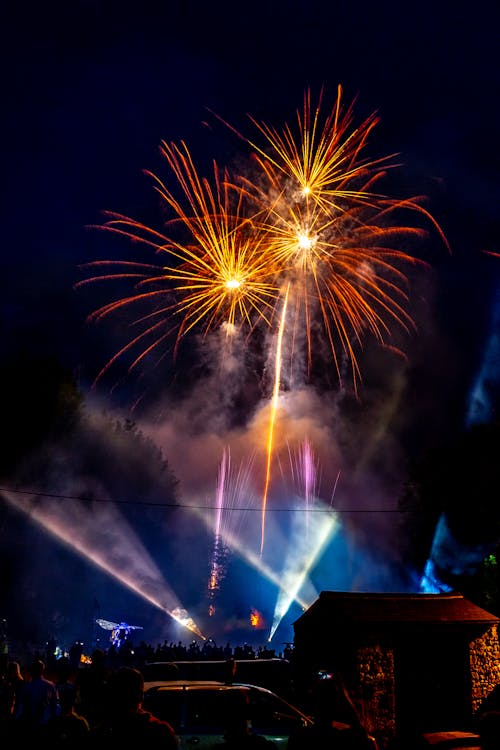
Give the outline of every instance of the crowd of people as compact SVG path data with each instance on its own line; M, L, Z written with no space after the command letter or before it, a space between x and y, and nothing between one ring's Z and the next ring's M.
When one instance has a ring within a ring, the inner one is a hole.
M143 640L137 643L130 638L126 638L118 645L112 641L106 646L98 642L95 647L105 652L107 661L110 666L131 665L139 667L146 663L162 661L178 661L223 660L234 659L238 660L280 658L290 660L293 655L293 647L291 643L285 643L280 653L266 645L253 646L247 643L231 646L229 642L219 646L211 637L200 643L194 639L189 643L169 641L165 640L154 645ZM43 650L35 650L31 655L38 656L44 660L49 672L61 658L68 660L72 668L77 668L81 662L89 658L83 642L75 641L66 649L60 649L54 639L49 639Z
M173 727L166 721L158 718L143 707L144 677L140 669L140 659L169 661L192 659L276 658L275 651L244 646L233 649L226 646L220 650L213 642L199 649L194 643L189 645L164 643L152 651L139 649L141 659L132 647L117 655L110 649L95 648L88 662L74 662L75 653L47 661L38 653L25 666L13 658L2 660L0 671L0 741L18 743L43 741L55 749L72 747L77 750L121 747L131 742L135 744L151 741L166 750L179 749L179 739ZM317 683L311 706L312 725L290 735L286 750L310 750L314 748L334 748L338 750L378 750L372 738L368 736L339 674L334 679ZM248 705L244 705L244 696L231 696L233 704L228 707L226 732L223 741L216 746L219 750L260 750L276 748L274 743L253 732ZM476 721L482 750L500 750L500 686L490 697ZM293 652L291 644L286 652L289 657Z
M42 658L34 658L24 675L19 662L8 661L0 688L0 738L5 742L21 743L42 741L54 748L72 747L76 750L92 747L111 749L149 741L165 750L174 750L179 747L179 740L174 729L167 721L159 719L143 707L144 679L140 669L129 665L110 666L106 652L96 648L89 665L73 670L68 659L60 660L50 675ZM222 750L278 750L275 743L252 731L250 707L243 692L227 693L227 722L223 740L214 747ZM321 703L322 710L318 714L318 724L313 733L305 730L290 738L289 749L300 750L304 748L319 747L318 741L327 728L320 720L324 713L325 704ZM372 750L360 723L356 722L355 735L359 741L348 745L340 743L341 733L337 727L330 726L328 738L335 740L337 750Z
M85 653L83 643L76 641L66 650L59 649L54 639L50 638L43 649L32 652L23 660L4 652L0 664L0 740L13 742L41 740L56 748L72 746L76 749L105 743L107 748L114 745L150 739L160 743L164 750L179 747L174 729L165 721L159 720L142 706L144 683L141 667L148 662L157 661L225 660L275 658L276 651L263 646L256 648L248 644L219 646L210 638L201 645L194 640L190 643L164 641L154 646L143 641L135 645L129 638L118 647L112 642L107 648L95 647L89 657ZM239 719L236 709L230 712L231 721L224 747L254 747L254 741L264 746L264 739L251 734L247 720ZM290 657L292 652L290 643L279 657Z
M112 671L106 667L104 657L100 661L96 653L96 659L90 668L73 673L67 661L62 661L52 679L48 677L43 659L35 658L30 664L25 678L17 662L9 662L0 691L0 737L5 744L41 742L54 748L72 748L78 750L89 747L116 748L133 743L137 746L146 741L168 750L177 750L178 737L168 722L158 719L142 707L144 682L141 672L136 668L124 666Z

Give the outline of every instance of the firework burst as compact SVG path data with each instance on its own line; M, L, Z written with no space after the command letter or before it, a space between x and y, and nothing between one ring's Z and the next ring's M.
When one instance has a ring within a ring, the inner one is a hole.
M160 177L147 171L170 217L161 232L123 215L106 212L107 221L99 227L149 247L163 262L159 264L126 261L98 261L82 265L83 270L97 272L75 285L82 286L99 281L130 281L132 292L93 311L88 320L97 321L125 309L133 316L133 330L138 330L98 373L97 380L120 358L131 357L130 371L138 367L147 355L165 344L174 335L174 352L187 332L200 327L204 334L223 325L228 337L236 329L245 329L249 335L260 324L271 327L285 290L295 314L290 330L306 333L309 366L314 347L313 334L319 328L312 323L319 317L341 382L340 356L349 360L355 391L362 376L356 355L366 333L374 336L383 346L388 344L393 323L408 331L414 324L407 309L408 297L405 267L425 264L399 246L410 238L425 236L425 229L394 220L406 211L426 218L446 243L443 233L423 204L423 196L400 199L389 198L375 188L395 164L393 155L370 160L364 153L370 136L379 119L373 114L356 127L353 122L353 105L344 108L340 85L333 109L322 116L323 91L314 107L310 91L306 92L295 130L287 124L280 130L250 118L263 143L239 135L251 149L257 172L252 178L231 175L213 163L213 181L199 175L187 145L162 142L160 150L178 189L174 193Z
M353 124L353 106L343 109L342 90L339 85L335 107L322 118L322 91L317 105L313 107L310 90L305 93L302 112L297 111L296 132L287 124L280 130L249 117L261 136L262 145L238 133L251 147L260 172L259 181L242 178L240 184L255 211L253 222L256 229L266 237L265 248L272 263L288 281L290 304L295 310L293 330L306 331L309 366L313 349L312 322L319 315L341 381L340 352L349 359L355 391L361 375L356 352L368 332L385 346L391 333L391 323L396 323L408 332L414 323L407 309L408 297L405 267L427 265L399 247L410 239L426 237L427 230L407 223L401 224L394 220L405 213L418 214L431 224L447 246L443 231L423 205L424 196L401 199L390 198L375 189L387 173L387 169L398 167L393 154L373 160L364 155L370 134L380 120L374 113L356 128Z
M178 198L158 176L148 171L162 200L173 212L173 217L167 223L167 232L162 233L131 218L112 212L104 212L108 220L98 228L121 235L150 248L166 262L161 264L116 260L102 260L83 264L80 268L97 272L75 285L79 287L100 281L116 282L129 281L133 287L130 293L98 308L89 315L89 322L96 322L124 309L134 312L146 308L146 312L133 318L133 326L140 330L106 364L98 374L96 382L122 357L133 355L129 370L135 369L148 354L162 345L175 333L175 352L181 338L195 327L202 327L204 334L223 325L228 337L237 329L246 328L250 333L258 323L271 324L279 289L276 285L276 272L264 247L265 235L255 232L243 212L242 195L231 188L226 172L221 172L214 161L213 183L198 175L187 146L183 143L179 146L162 142L161 152L175 176L182 195ZM184 235L181 241L176 234Z

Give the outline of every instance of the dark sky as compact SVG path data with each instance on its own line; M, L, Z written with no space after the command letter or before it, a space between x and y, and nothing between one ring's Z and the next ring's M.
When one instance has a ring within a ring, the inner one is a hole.
M91 329L85 321L91 299L72 288L81 277L78 265L119 251L89 225L101 222L103 209L151 220L158 207L144 169L160 170L159 141L186 141L203 169L215 158L221 164L240 158L238 141L211 119L212 129L203 126L211 110L237 127L248 127L248 114L278 127L293 121L308 86L316 93L323 86L332 103L340 83L346 103L356 99L354 113L359 122L376 110L382 119L371 137L374 154L399 153L402 164L395 183L405 195L427 194L428 207L449 240L450 253L435 237L420 251L433 268L426 279L419 278L412 292L418 334L405 343L409 362L403 374L368 344L362 366L368 375L358 410L338 441L352 458L358 442L375 446L382 431L392 460L371 457L370 476L377 473L381 498L386 473L395 483L393 467L407 451L416 452L464 427L469 417L472 387L483 371L491 381L498 377L496 356L488 347L496 317L500 262L483 251L498 252L500 92L498 53L500 11L495 3L421 2L410 6L392 1L368 5L316 2L198 3L49 2L37 7L15 4L1 10L2 104L2 238L3 242L2 357L22 342L33 351L53 351L76 373L85 389L113 350L113 332ZM156 439L193 497L214 472L202 440L187 445L172 438L187 422L180 406L172 424L148 413L141 425ZM128 397L110 393L108 383L98 394L101 403L124 408ZM187 457L202 464L197 481L181 467ZM352 579L336 585L368 585L350 557ZM347 480L346 496L360 491L357 478ZM170 363L155 374L169 382L173 377ZM324 474L337 476L336 455ZM212 452L216 455L223 441L220 436ZM309 409L318 409L314 394Z
M141 170L159 167L159 141L185 139L199 160L215 158L224 164L235 156L235 142L220 131L206 135L207 107L239 127L249 114L277 126L293 120L307 86L317 92L323 84L333 102L337 84L342 84L346 103L357 97L356 116L360 120L377 109L382 121L371 138L377 154L399 152L404 165L399 177L402 190L429 195L429 206L449 238L453 259L440 250L430 252L433 264L443 275L444 283L438 292L438 314L465 355L465 369L476 366L469 358L481 344L490 283L496 267L478 256L484 250L497 250L498 180L498 119L497 10L491 2L459 9L454 4L421 3L409 10L391 2L358 11L347 4L326 12L322 3L253 4L246 14L227 4L147 4L51 3L26 13L22 5L3 10L3 178L2 223L8 284L1 299L10 331L26 323L30 337L33 329L78 360L81 356L81 321L86 311L72 290L72 281L80 277L76 265L103 252L99 241L85 226L100 221L103 209L142 216L156 209L151 187Z

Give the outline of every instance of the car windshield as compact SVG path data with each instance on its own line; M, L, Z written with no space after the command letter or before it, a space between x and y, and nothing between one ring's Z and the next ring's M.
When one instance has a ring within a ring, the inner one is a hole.
M271 735L286 735L303 723L303 717L294 708L272 693L255 688L241 687L227 688L221 685L220 687L202 688L160 687L146 691L144 702L144 708L150 711L157 717L168 721L178 733L183 733L223 735L227 719L226 703L224 697L228 690L243 690L249 695L249 715L254 731L260 734Z

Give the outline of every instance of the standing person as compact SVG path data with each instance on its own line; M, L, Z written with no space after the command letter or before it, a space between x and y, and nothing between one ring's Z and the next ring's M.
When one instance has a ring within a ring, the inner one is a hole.
M141 672L134 668L123 665L114 674L110 682L107 702L102 720L90 733L90 745L94 748L106 750L120 750L125 746L134 746L138 748L158 748L162 750L178 750L179 744L178 738L170 724L154 716L142 707L144 692L144 680Z
M107 694L108 686L111 675L111 671L107 664L106 653L101 649L97 648L92 652L90 665L86 666L81 665L76 672L75 681L77 692L76 710L87 719L91 728L96 725L102 720L107 700Z
M72 682L66 680L57 684L60 708L59 714L48 721L44 734L47 743L54 750L62 750L69 748L76 750L86 747L90 730L89 724L86 718L75 711L75 703L77 696L76 686Z
M0 746L6 747L17 742L19 726L21 722L15 721L19 711L20 698L25 682L21 670L19 662L10 660L7 664L0 691Z
M59 713L59 702L57 689L54 682L45 677L45 663L40 659L36 659L29 665L29 677L19 694L19 702L16 714L16 721L20 722L21 732L38 737L49 721Z
M2 720L6 719L10 720L14 719L17 713L21 691L24 685L24 681L19 662L14 660L7 663L6 670L2 686L0 701L0 717Z

